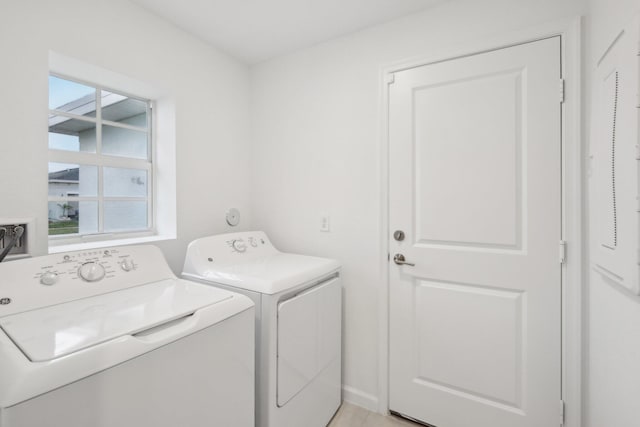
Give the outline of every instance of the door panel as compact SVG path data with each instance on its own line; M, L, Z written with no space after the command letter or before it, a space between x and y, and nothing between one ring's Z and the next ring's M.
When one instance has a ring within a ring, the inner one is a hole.
M561 114L558 88L560 76L560 38L556 37L395 73L389 94L390 176L390 230L405 230L406 241L390 241L391 257L398 252L416 266L390 264L390 409L439 427L545 427L559 424L561 364L561 265L557 254L561 235Z
M417 321L418 343L418 379L424 383L476 400L481 399L511 406L518 409L521 405L522 387L522 319L523 293L457 284L419 280L416 287L415 317ZM449 352L432 352L434 348L447 348ZM434 328L427 325L445 325L441 328Z
M523 98L522 93L522 70L508 70L502 73L414 88L415 167L416 173L416 242L485 247L497 246L518 247L520 238L521 160ZM486 108L486 99L493 99L492 108ZM465 121L464 127L458 124L461 120Z

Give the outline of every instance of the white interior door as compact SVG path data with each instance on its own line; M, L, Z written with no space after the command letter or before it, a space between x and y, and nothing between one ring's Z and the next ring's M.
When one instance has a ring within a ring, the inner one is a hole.
M390 174L390 231L403 230L406 238L398 242L390 235L390 409L438 427L547 427L560 425L561 373L561 268L559 249L561 237L561 160L560 37L552 38L397 72L389 90ZM411 265L395 265L394 254L402 254Z

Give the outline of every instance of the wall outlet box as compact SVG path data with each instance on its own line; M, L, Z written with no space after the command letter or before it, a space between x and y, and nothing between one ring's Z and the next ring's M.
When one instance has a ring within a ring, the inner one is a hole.
M0 241L0 251L4 250L6 246L10 243L14 234L15 227L20 226L24 229L23 235L17 240L15 245L10 251L4 261L23 258L31 256L35 245L35 240L34 222L33 218L0 218L0 227L5 229L5 235Z
M330 230L330 217L327 213L322 213L320 216L320 231L325 232L329 232Z

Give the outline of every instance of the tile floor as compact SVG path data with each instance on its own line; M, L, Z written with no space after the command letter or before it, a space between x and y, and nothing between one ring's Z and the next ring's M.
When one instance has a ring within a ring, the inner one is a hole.
M400 418L392 416L384 416L345 402L339 410L328 427L425 427Z

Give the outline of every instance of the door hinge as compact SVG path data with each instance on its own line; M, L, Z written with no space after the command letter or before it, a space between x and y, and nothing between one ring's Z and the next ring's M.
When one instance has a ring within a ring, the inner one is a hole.
M565 263L566 259L566 249L567 245L566 241L562 240L561 240L559 244L559 255L560 263L563 264Z
M560 424L561 426L565 424L565 404L563 400L560 400Z
M389 73L385 75L385 80L387 84L391 84L395 82L395 74L393 73Z
M390 253L386 254L389 256L387 257L389 262L390 260Z
M560 79L559 89L560 99L560 103L564 103L565 101L565 81L564 79Z

